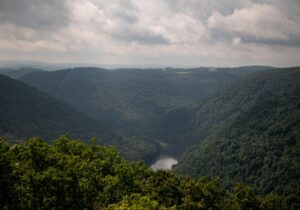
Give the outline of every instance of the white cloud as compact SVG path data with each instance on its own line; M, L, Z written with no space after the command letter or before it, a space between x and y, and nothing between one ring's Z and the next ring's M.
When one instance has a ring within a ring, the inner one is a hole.
M4 17L0 23L0 55L2 59L25 59L32 60L37 58L45 61L49 60L62 62L66 61L100 63L188 65L211 65L215 66L253 64L265 64L274 65L278 63L294 65L299 64L300 44L300 22L299 3L295 0L288 0L290 8L279 0L227 0L222 2L215 0L154 0L150 1L138 0L112 0L108 2L104 0L55 0L53 4L46 1L42 4L37 4L33 14L30 5L36 2L31 0L26 1L4 0L4 8L9 8L9 13L0 8L0 17ZM60 4L64 6L60 9L52 10L58 8Z
M299 22L288 19L285 16L279 9L272 5L262 4L254 4L250 7L240 9L236 9L232 14L228 15L223 15L218 12L214 12L208 19L208 28L220 32L234 36L238 35L242 36L245 41L265 43L277 42L286 43L284 42L293 41L300 36L300 29L296 27L300 26Z

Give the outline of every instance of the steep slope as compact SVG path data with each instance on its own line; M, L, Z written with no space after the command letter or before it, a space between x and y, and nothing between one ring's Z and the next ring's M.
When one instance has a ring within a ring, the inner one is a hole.
M147 161L153 160L158 152L158 147L155 143L148 140L147 142L135 136L124 135L109 128L77 111L69 105L60 101L21 82L9 78L5 76L0 75L0 134L7 137L13 141L22 141L27 138L37 136L44 138L48 140L52 139L66 133L70 133L75 138L81 138L87 140L96 136L99 142L106 145L115 145L126 158L130 159L143 159Z
M96 119L123 130L130 131L165 142L174 143L175 140L160 122L169 117L168 113L176 109L191 105L197 101L202 100L217 90L221 89L224 85L229 83L243 75L253 71L257 71L270 67L246 67L235 69L226 68L220 69L207 68L187 69L176 69L172 68L160 69L122 69L110 71L96 68L79 68L64 70L53 72L34 72L19 79L53 96L70 104L79 110Z
M227 185L237 181L242 181L252 186L260 193L274 192L283 195L300 195L300 114L300 67L286 69L281 69L259 72L248 76L198 106L194 121L193 136L195 141L199 142L196 146L186 151L174 170L196 177L203 175L212 176L220 176Z
M19 79L60 99L65 101L93 117L102 118L105 113L103 112L108 112L117 118L108 119L108 121L115 121L117 125L119 120L133 122L142 118L153 118L168 109L184 105L205 96L221 83L226 77L231 79L232 75L224 73L216 73L204 71L200 72L181 71L145 70L133 70L127 69L111 71L93 68L77 68L54 72L36 72L25 76ZM81 100L83 96L87 100ZM196 92L195 89L202 90Z

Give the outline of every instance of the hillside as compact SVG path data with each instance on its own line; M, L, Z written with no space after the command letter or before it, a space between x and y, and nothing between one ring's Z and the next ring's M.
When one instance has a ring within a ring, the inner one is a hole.
M12 68L7 68L1 67L0 70L0 74L8 76L11 78L18 78L27 74L38 71L42 71L41 69L25 67L17 68L18 69Z
M96 68L77 68L51 72L34 72L21 77L20 80L33 86L69 104L93 118L117 128L125 131L129 131L158 140L162 142L174 143L174 136L171 132L166 132L169 128L165 129L165 126L160 123L171 114L167 114L179 108L192 106L195 102L203 100L209 95L220 89L225 85L248 73L265 69L271 67L243 67L235 69L223 68L217 68L175 69L174 68L156 69L126 69L108 70ZM174 126L178 127L181 125L172 125L172 130Z
M224 183L229 185L237 181L242 181L250 185L259 193L268 193L272 192L287 196L292 200L299 202L300 188L299 190L300 175L300 67L293 68L272 70L254 73L240 80L223 91L221 91L200 104L195 111L194 123L191 130L194 141L198 143L184 153L174 170L195 177L204 175L209 176L220 176Z
M114 149L101 147L91 143L87 145L79 141L70 140L67 136L62 136L50 145L40 139L32 139L24 145L17 145L9 146L4 140L0 140L0 209L90 209L119 210L124 209L143 210L204 209L212 209L216 210L231 209L236 210L240 209L247 210L283 210L287 209L280 197L275 195L259 196L250 188L240 183L231 188L224 189L218 178L209 179L204 177L196 180L174 174L168 171L154 171L139 162L129 163L121 158Z
M34 136L44 138L48 141L60 135L68 133L72 135L72 137L84 139L86 141L91 138L96 137L99 143L107 145L115 145L122 154L125 157L131 160L135 159L143 159L147 162L152 161L159 154L159 149L157 144L148 140L147 141L137 136L125 135L106 126L97 121L92 119L76 110L69 105L56 99L25 84L16 80L11 79L5 76L0 75L0 134L8 138L13 142L22 142L26 139Z

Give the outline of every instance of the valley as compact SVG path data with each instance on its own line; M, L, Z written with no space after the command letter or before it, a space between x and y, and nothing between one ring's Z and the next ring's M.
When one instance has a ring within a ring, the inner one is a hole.
M152 0L0 0L0 210L300 210L300 0Z
M243 67L235 69L227 68L222 68L212 71L208 68L182 69L123 69L109 70L94 68L77 68L61 70L52 72L36 71L22 76L18 79L54 97L67 103L92 118L112 127L125 132L131 132L162 143L168 145L173 145L179 149L178 153L182 153L188 144L181 144L178 138L180 132L185 135L188 127L187 123L193 114L193 106L206 98L206 97L241 77L249 73L266 69L270 67ZM182 72L188 72L188 74L182 74ZM176 120L176 118L181 118L181 120Z
M42 138L49 142L62 135L82 140L88 144L96 139L97 144L116 147L121 156L130 162L141 161L155 171L167 170L177 174L195 178L203 176L212 177L217 176L221 178L223 186L232 187L237 182L241 181L254 188L256 193L265 195L275 193L286 198L285 202L289 205L298 201L299 164L300 98L300 71L298 67L281 69L280 68L257 67L217 68L212 71L208 68L182 69L120 69L110 70L94 68L78 68L50 71L20 69L10 77L0 76L1 95L0 110L2 117L0 121L0 134L11 143L25 144L27 138L34 137Z

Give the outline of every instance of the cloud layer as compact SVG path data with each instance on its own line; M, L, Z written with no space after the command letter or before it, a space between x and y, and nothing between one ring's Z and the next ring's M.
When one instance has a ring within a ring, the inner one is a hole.
M300 65L300 2L296 0L227 0L221 2L216 0L154 0L150 1L136 0L71 0L0 0L0 60L32 60L58 62L80 62L106 64L143 64L184 65L229 66L259 64L283 66Z

